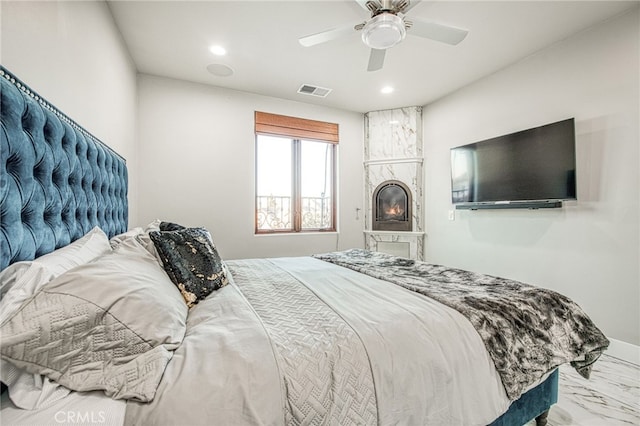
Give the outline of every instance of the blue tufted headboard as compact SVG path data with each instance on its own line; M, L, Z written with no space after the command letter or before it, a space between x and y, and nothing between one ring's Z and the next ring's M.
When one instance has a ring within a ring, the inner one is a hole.
M127 171L124 159L38 95L7 70L0 65L0 119L1 125L0 144L0 270L16 261L30 260L66 245L82 236L98 224L109 237L127 230L128 213L127 190Z

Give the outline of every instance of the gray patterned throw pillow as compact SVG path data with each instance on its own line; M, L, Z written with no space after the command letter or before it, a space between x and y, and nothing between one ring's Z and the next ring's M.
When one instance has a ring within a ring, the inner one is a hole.
M164 268L168 275L181 292L187 306L191 307L214 291L227 284L228 280L223 268L221 259L211 239L209 232L203 228L185 228L172 231L154 231L149 234L162 260Z

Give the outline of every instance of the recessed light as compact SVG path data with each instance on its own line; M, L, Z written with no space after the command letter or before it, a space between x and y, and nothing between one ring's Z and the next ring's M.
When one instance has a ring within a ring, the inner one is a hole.
M212 45L209 49L212 54L219 56L223 56L227 53L225 48L219 45Z
M394 91L393 87L389 86L386 86L381 89L381 93L385 94L389 94L393 92Z

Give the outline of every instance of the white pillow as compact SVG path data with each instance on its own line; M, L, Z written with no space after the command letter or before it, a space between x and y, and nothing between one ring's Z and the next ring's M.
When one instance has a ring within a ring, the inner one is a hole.
M152 221L145 227L144 232L148 233L149 232L154 231L158 231L159 229L160 223L163 221L160 219L156 219Z
M23 302L49 281L71 269L89 262L102 254L111 250L108 238L99 227L95 227L84 236L68 245L40 257L32 261L16 262L0 272L0 293L2 297L0 301L0 323L3 323L6 317L21 306Z
M43 265L52 271L56 277L75 267L87 263L101 255L111 250L107 235L98 227L96 226L84 236L68 245L36 259L33 261Z
M150 238L149 232L155 231L159 231L159 226L162 221L159 219L154 220L144 227L136 227L124 233L115 236L110 239L111 248L115 250L118 246L130 238L135 240L154 256L161 266L162 262L153 242Z
M67 396L71 391L46 377L39 374L32 374L27 372L23 369L17 367L5 360L1 360L2 376L3 383L8 386L10 399L17 407L28 410L42 409L47 407Z
M43 286L53 279L71 269L89 262L101 255L111 250L108 238L99 227L95 227L84 236L68 245L31 261L16 262L0 272L0 325L4 322ZM46 378L26 372L3 360L0 364L0 380L9 387L9 396L15 405L24 409L33 409L42 408L62 398L68 394L69 390Z
M70 389L78 391L104 390L106 394L116 399L132 399L144 402L152 400L167 364L184 337L188 310L179 291L152 255L133 238L129 238L112 251L90 262L73 269L46 284L0 327L0 331L7 341L2 347L2 358L33 373L43 374Z
M128 238L134 238L139 235L145 231L140 227L136 227L132 229L125 232L112 237L109 241L111 248L114 249Z

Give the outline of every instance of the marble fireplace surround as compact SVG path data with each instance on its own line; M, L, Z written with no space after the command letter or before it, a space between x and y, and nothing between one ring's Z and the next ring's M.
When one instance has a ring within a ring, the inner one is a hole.
M365 176L365 248L423 261L424 254L423 203L423 184L422 107L406 107L397 109L369 112L365 114L364 170ZM382 182L394 180L404 183L411 190L412 231L373 231L372 226L375 206L373 200L374 191Z

